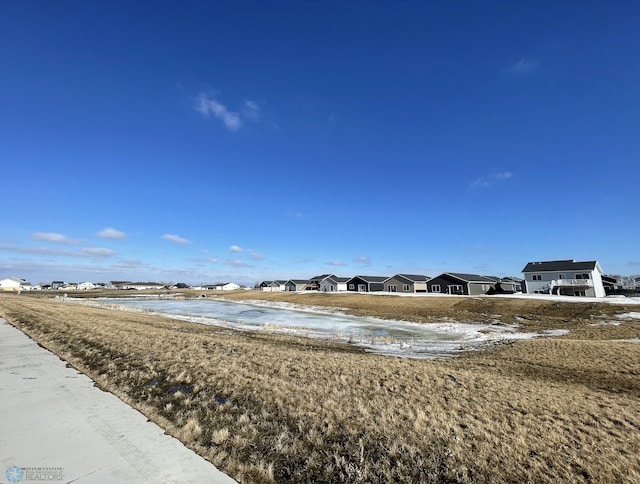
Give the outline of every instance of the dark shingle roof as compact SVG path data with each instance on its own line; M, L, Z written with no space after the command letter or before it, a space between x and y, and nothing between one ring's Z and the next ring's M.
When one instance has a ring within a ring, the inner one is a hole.
M373 276L359 275L350 279L358 278L366 282L371 283L379 283L383 282L389 278L386 276Z
M450 273L452 272L446 274L448 274L463 281L468 282L494 283L497 282L493 280L484 276L479 275L475 274L457 273Z
M396 275L406 279L413 282L426 282L430 279L429 277L424 275L406 274L398 274Z
M591 270L596 269L597 261L591 261L577 262L574 260L559 260L557 261L529 262L521 272L525 273L538 272L548 272L584 270Z
M316 276L309 279L311 281L315 281L319 282L328 277L333 276L333 274L321 274L323 275Z

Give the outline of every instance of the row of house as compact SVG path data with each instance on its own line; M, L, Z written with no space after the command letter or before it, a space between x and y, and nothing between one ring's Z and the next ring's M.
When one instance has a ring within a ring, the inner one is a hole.
M617 283L616 279L604 275L602 269L597 261L586 261L580 262L569 260L530 262L522 269L523 278L513 277L501 277L463 273L446 272L434 277L411 274L397 274L393 276L376 276L360 275L352 277L339 277L333 274L324 274L305 280L299 279L263 281L254 289L265 291L301 291L310 290L326 292L377 292L400 293L433 293L463 295L504 294L527 293L592 297L603 297L613 292ZM638 287L640 288L640 278L637 278Z
M150 290L173 289L183 289L190 288L198 290L235 290L243 287L233 282L225 282L207 285L190 286L183 283L168 285L164 283L148 282L116 281L111 281L107 283L99 283L85 282L79 283L60 281L53 281L49 284L43 284L33 285L25 280L13 277L0 280L0 291L11 291L15 292L35 290L76 291L80 291L98 289L121 290Z
M593 297L603 297L609 294L620 293L621 287L618 278L606 276L597 261L556 260L552 261L530 262L522 269L523 278L513 277L501 277L463 273L446 272L434 277L412 274L397 274L393 276L380 276L360 275L352 277L341 277L334 274L324 274L307 279L298 279L263 281L255 286L254 289L272 292L281 291L363 292L412 293L427 293L465 295L529 293ZM168 286L162 283L149 282L111 281L105 284L83 283L66 283L62 281L54 281L50 284L32 285L24 279L11 277L0 280L0 291L23 291L40 289L61 290L113 289L128 290L154 290L175 288L180 289L190 288L198 290L234 290L243 288L239 284L228 282L207 285L189 286L183 283ZM635 287L631 290L640 291L640 277L635 277Z
M255 289L269 292L286 291L305 291L309 290L325 292L377 292L400 293L438 293L468 295L474 295L500 293L515 293L522 292L522 279L511 277L503 278L461 273L445 273L433 278L425 275L407 274L397 274L393 276L382 276L360 275L352 277L340 277L333 274L325 274L306 279L299 279L262 281Z

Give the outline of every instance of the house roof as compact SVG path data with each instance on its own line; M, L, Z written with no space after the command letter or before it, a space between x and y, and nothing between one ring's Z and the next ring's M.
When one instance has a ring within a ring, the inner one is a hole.
M323 280L327 278L328 277L333 277L336 275L332 274L325 274L317 276L316 276L309 279L310 282L316 281L318 282Z
M320 282L323 282L327 280L332 280L333 282L342 283L346 282L351 278L349 277L339 277L334 275L330 275L326 277Z
M475 274L457 273L444 273L465 282L495 283L496 281L487 277Z
M597 269L601 272L597 261L589 261L577 262L574 260L558 260L554 261L530 262L525 266L521 272L525 273L540 272L556 272L561 271L592 270Z
M309 282L309 280L295 279L291 279L286 282L290 282L293 283L297 285L302 284L308 284Z
M383 282L389 278L386 276L375 276L357 275L347 280L349 280L358 278L368 283L379 283Z
M413 282L426 282L431 278L429 277L424 275L406 274L397 274L386 279L390 280L394 278L401 278L408 281Z

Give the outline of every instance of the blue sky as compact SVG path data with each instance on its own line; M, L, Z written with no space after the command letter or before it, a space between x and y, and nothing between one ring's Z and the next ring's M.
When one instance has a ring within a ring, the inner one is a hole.
M11 1L0 2L0 191L4 199L0 223L0 278L14 276L35 282L56 279L71 281L147 280L199 283L231 280L251 284L262 279L310 277L322 273L388 275L404 272L432 275L447 271L516 276L528 261L561 259L598 260L606 273L640 274L640 2L444 2L345 2Z

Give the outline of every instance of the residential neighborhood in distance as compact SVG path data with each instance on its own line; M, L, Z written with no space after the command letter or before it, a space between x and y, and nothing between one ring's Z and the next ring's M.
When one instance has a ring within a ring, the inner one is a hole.
M302 291L380 293L468 295L517 294L521 293L587 297L604 297L608 295L637 295L640 291L640 276L605 275L598 261L577 261L569 259L565 260L530 262L521 270L523 277L500 277L467 273L445 272L434 277L412 274L396 274L392 276L366 275L343 277L332 274L323 274L306 279L266 280L258 283L252 288L232 282L223 282L212 284L189 285L184 283L171 284L150 282L114 281L106 283L71 283L60 280L34 285L23 279L11 277L0 280L0 291L15 291L52 290L79 291L104 289L113 290L143 290L184 289L225 291L242 289L269 292L298 292Z

